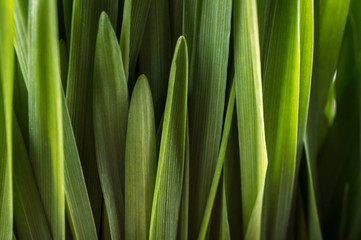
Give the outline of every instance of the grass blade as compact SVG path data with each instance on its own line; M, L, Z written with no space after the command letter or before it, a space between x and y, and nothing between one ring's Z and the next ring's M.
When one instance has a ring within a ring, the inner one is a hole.
M186 156L186 133L187 111L188 68L188 58L186 41L184 37L180 37L176 46L171 69L164 118L157 173L154 194L151 218L149 239L175 239L177 235L177 228L179 217L179 211L181 202L185 160Z
M265 58L263 74L263 93L265 132L268 157L268 168L266 177L263 209L262 216L262 239L285 239L291 209L294 186L296 163L296 153L298 121L299 84L300 64L299 27L298 23L299 13L299 1L278 0L271 6L270 19L271 19L267 44L265 48Z
M142 74L135 85L129 109L126 145L125 162L125 239L147 239L149 235L150 220L156 172L156 139L154 114L151 90L146 77Z
M314 46L314 0L307 0L305 1L300 1L300 77L299 102L297 148L297 154L296 173L298 176L298 171L302 155L306 130L309 107L309 103L311 87L312 70ZM313 170L308 157L306 156L307 173L308 203L308 227L309 231L308 235L309 239L322 239L322 236L317 205L314 185L314 181L312 175Z
M187 118L187 123L186 150L186 154L184 175L183 182L182 195L180 213L180 218L178 224L178 228L177 239L183 240L187 240L188 238L188 233L189 211L189 171L190 173L189 164L189 133L188 124L188 120Z
M189 115L190 137L190 167L191 171L190 176L190 238L194 238L198 235L208 196L214 172L216 167L218 154L221 142L224 109L226 93L227 73L229 50L229 42L231 27L231 21L232 5L230 0L222 1L206 0L198 3L197 9L203 13L198 16L195 26L199 24L199 28L194 28L195 33L193 45L191 51L192 55L190 65ZM193 7L197 4L193 3Z
M261 69L261 58L259 44L257 10L256 0L248 1L240 1L238 0L234 2L234 26L239 26L234 29L235 80L236 88L237 108L238 130L239 142L242 194L243 227L245 231L245 239L259 239L261 232L261 223L262 203L267 165L267 154L264 127Z
M27 76L28 70L28 61L27 63L28 57L27 58L28 50L28 43L29 45L28 38L28 4L29 6L28 0L14 0L14 12L15 30L15 34L14 45L21 69L27 84L28 74Z
M117 239L123 238L124 232L124 164L126 133L129 98L125 74L123 68L118 66L123 66L119 45L110 21L106 14L102 13L99 22L99 27L96 45L94 79L93 105L95 141L98 169L107 213L109 220L111 234L112 238Z
M62 93L62 104L64 136L64 147L66 150L64 154L65 160L64 167L65 177L65 189L67 208L67 215L73 235L75 239L97 239L97 233L90 202L82 170L78 152L76 145L76 142L71 123L71 121L66 104L64 93Z
M92 0L74 0L73 4L71 34L70 39L68 75L66 95L69 112L71 118L80 158L82 162L83 171L91 203L97 229L99 231L101 216L102 197L95 156L94 135L92 117L92 89L94 65L94 57L99 18L102 10L108 12L114 27L116 28L118 0L106 0L102 1Z
M200 231L197 239L205 239L212 212L213 205L216 198L218 187L222 172L223 165L225 158L230 131L231 127L234 108L235 102L235 92L234 81L232 85L227 108L224 127L222 138L222 140L216 167L213 178L205 210L201 225ZM223 189L222 191L222 199L223 197ZM222 186L219 187L222 189Z
M227 147L223 169L227 205L229 226L231 239L242 239L243 235L242 211L242 207L240 203L242 202L241 189L240 168L239 147L238 140L237 117L236 113L238 112L234 111L232 119L232 123L228 142Z
M14 18L13 14L14 8L14 0L1 0L0 3L0 71L0 104L2 105L0 108L0 153L1 151L0 158L0 239L12 239L13 217L13 172L12 135L12 114L13 94L14 72L14 51L13 47L14 37Z
M124 5L123 14L122 31L121 29L120 43L124 66L125 73L129 84L129 88L132 89L135 83L135 70L139 52L141 47L143 36L147 21L148 17L148 13L151 5L151 0L125 0Z
M52 0L33 0L30 5L30 17L29 32L30 36L29 69L29 109L30 143L30 155L37 182L47 218L50 226L52 237L55 239L65 239L65 210L64 185L64 164L63 131L61 100L61 90L60 67L59 52L57 34L57 27L56 1Z
M14 172L14 224L16 229L16 233L19 239L41 239L48 240L52 239L47 220L37 187L36 181L30 164L30 161L16 118L15 116L13 119L13 132L14 136L13 140L14 146L18 146L15 152L14 150L14 159L16 159L13 166Z
M151 4L143 41L139 56L139 72L144 73L148 78L154 102L155 120L156 125L158 125L163 114L166 96L166 91L168 83L169 71L171 60L171 54L172 50L171 41L170 20L168 10L168 0L154 0Z

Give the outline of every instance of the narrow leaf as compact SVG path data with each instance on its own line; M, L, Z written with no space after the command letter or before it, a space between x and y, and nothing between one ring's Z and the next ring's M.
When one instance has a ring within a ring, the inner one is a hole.
M146 77L141 75L134 87L129 110L126 145L125 166L125 239L147 239L149 235L149 231L151 211L156 172L156 144L155 125L153 105L151 90Z
M12 108L13 100L14 66L14 50L13 46L14 38L14 18L13 14L14 8L14 0L0 0L0 81L0 109L0 137L0 216L0 239L12 239L13 217L13 184L12 153L13 149L12 138Z
M205 0L197 2L197 4L192 1L193 5L188 5L202 12L196 19L195 26L199 24L199 28L195 28L194 32L195 36L191 51L190 73L189 108L190 150L190 167L191 171L190 176L190 214L189 218L190 234L189 238L194 238L198 235L210 188L214 172L216 167L218 154L221 142L224 109L226 93L227 73L231 25L232 1L228 0L224 1L218 0Z
M180 37L177 43L174 55L170 74L163 126L158 165L154 194L151 218L149 239L175 239L177 235L177 229L179 217L179 213L182 195L182 189L184 174L184 169L186 154L186 133L187 111L188 70L188 58L186 41L184 37Z
M120 38L120 42L121 50L123 58L125 74L128 80L130 89L134 86L135 82L135 70L139 52L142 42L143 36L147 21L149 9L151 4L151 0L125 0L124 4L123 15L122 29Z
M237 107L239 146L242 192L242 201L243 223L246 239L259 239L261 234L261 219L263 195L267 165L267 154L265 138L263 108L261 69L261 58L259 44L257 8L256 0L246 1L242 1L236 0L233 8L234 16L234 50L235 76Z
M298 122L299 83L300 65L299 27L298 22L299 15L298 8L299 4L297 0L278 0L271 6L270 19L272 19L268 33L269 33L267 45L265 48L265 58L263 74L263 92L265 132L268 157L268 167L265 185L265 192L262 216L262 239L285 239L289 220L293 196L296 165L296 153Z
M198 234L198 239L205 239L206 237L207 231L209 224L213 206L214 202L216 198L217 190L222 189L222 186L218 187L222 172L223 165L225 158L230 131L231 127L234 108L235 102L235 91L234 82L232 82L231 92L230 93L229 100L226 113L224 129L223 132L221 145L217 161L217 163L212 182L207 202L201 226L199 236ZM223 199L223 189L221 193Z
M73 0L72 19L69 52L69 64L66 95L67 103L77 144L78 150L91 203L96 225L98 232L100 225L102 200L100 183L97 168L95 153L92 105L92 92L94 65L94 57L99 18L102 10L106 11L109 15L114 27L116 27L118 4L118 0L105 0L101 1L95 0Z
M64 164L63 131L61 100L61 90L60 67L58 41L56 5L56 1L52 0L32 0L30 6L30 12L29 37L30 41L29 64L29 118L30 140L30 157L47 218L50 226L52 237L55 239L65 239L65 209L64 186Z
M109 220L111 235L113 239L123 239L124 217L124 164L126 133L128 113L128 106L129 98L125 74L122 65L121 53L116 36L112 27L110 20L106 14L102 12L99 22L99 27L96 45L94 76L93 109L95 140L97 162L100 180L104 197L105 205Z
M171 61L171 54L172 50L171 41L170 20L169 15L168 0L154 0L151 4L143 41L139 56L139 72L146 75L149 80L149 84L151 89L154 102L154 107L156 124L159 124L161 118L164 111L168 80Z
M14 157L16 160L13 165L14 173L14 225L16 229L16 233L19 239L41 239L48 240L52 239L51 234L40 196L30 163L30 160L16 119L14 116L13 125L13 131L14 135L13 144L18 148L14 152Z

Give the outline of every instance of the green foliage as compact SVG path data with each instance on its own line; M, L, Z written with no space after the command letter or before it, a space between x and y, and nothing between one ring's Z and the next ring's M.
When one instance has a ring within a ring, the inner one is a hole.
M115 239L329 239L361 239L361 0L69 0L0 0L0 239Z

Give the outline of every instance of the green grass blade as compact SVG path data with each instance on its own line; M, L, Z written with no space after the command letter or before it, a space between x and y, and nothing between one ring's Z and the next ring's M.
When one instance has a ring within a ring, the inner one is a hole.
M78 151L75 140L70 118L66 104L66 100L63 95L61 99L62 103L64 138L64 147L66 150L64 153L65 160L64 164L65 180L65 192L67 204L67 209L70 219L68 219L71 223L74 236L78 237L78 239L94 239L96 234L93 215L90 206L89 199L81 166ZM20 109L25 102L27 105L27 75L28 77L27 68L23 67L23 75L24 79L20 78L21 72L18 73L17 82L18 85L21 89L18 96L15 100L20 100L18 104L15 106L15 110L19 104L17 113L23 115L24 108ZM22 62L27 62L28 56L27 47L22 54L23 61L19 62L21 67ZM66 81L66 74L64 79L64 75L62 72L62 82ZM61 64L61 68L68 64L64 64L64 58ZM26 133L25 128L22 128L23 134ZM26 40L27 38L27 33L23 33Z
M168 0L154 0L151 4L147 23L139 56L139 72L146 75L149 80L149 84L151 89L154 102L155 121L158 126L164 110L169 73L171 61L171 53L172 51L171 40L170 21L168 9Z
M185 37L180 37L176 46L169 79L168 91L166 104L164 118L158 165L151 217L150 230L149 239L175 239L177 235L177 228L179 217L179 212L182 195L182 189L184 174L184 169L186 154L186 133L187 111L188 70L188 54Z
M299 25L298 23L299 13L298 0L278 0L271 7L269 33L267 45L265 48L265 59L263 73L263 93L265 132L268 157L268 167L265 185L264 201L262 215L262 239L285 239L289 220L293 196L296 165L296 153L298 122L299 83L300 67Z
M147 239L149 235L149 229L154 187L156 174L156 139L154 114L151 90L146 77L142 74L136 83L133 91L129 110L126 145L125 162L125 239Z
M119 45L110 21L106 14L102 13L99 22L99 27L96 45L94 76L93 109L95 141L98 169L107 213L109 220L111 235L113 239L119 239L124 237L124 169L125 146L129 98L125 74L123 68L118 66L123 66Z
M101 1L95 0L73 0L72 21L69 52L69 65L66 95L69 112L72 122L74 132L86 182L90 200L97 229L99 231L101 217L102 195L98 173L95 152L93 124L92 101L92 92L94 65L94 57L99 18L102 10L106 11L109 15L115 29L116 25L118 4L118 0L105 0Z
M14 72L14 50L13 46L14 38L14 18L13 14L14 8L14 0L1 0L0 3L0 70L0 99L1 97L0 104L2 105L0 108L0 126L0 139L0 204L0 239L12 239L13 217L13 176L12 162L13 158L12 129L12 114L13 94Z
M97 234L94 219L86 186L76 145L76 142L71 123L71 121L66 104L66 100L64 95L62 92L62 103L64 138L64 147L66 150L64 154L65 160L64 167L65 177L65 189L67 208L68 221L70 222L72 232L75 239L97 239Z
M216 198L218 187L222 172L223 165L225 158L230 131L231 127L234 108L235 102L235 87L233 81L232 85L227 108L222 139L221 145L217 161L217 163L212 182L206 206L201 225L200 231L198 237L199 240L206 238L207 231L209 224L212 212L213 205ZM223 189L222 191L222 199L223 197Z
M304 1L300 1L300 73L299 106L298 120L297 153L296 174L298 174L299 165L301 161L306 131L309 103L313 61L314 43L314 5L313 0L308 0ZM314 185L314 181L312 175L313 170L308 157L306 156L307 173L308 201L308 230L309 228L308 237L310 239L322 239L322 236L317 205ZM306 153L308 156L308 151Z
M242 194L243 226L245 230L245 239L259 239L261 232L261 223L262 203L264 188L267 165L267 154L265 138L263 108L262 91L261 58L259 45L257 9L256 0L248 1L240 1L238 0L234 2L233 10L234 16L234 53L237 108L238 130L239 142Z
M229 226L228 215L228 210L227 206L226 193L224 180L224 176L223 174L222 183L222 203L221 220L220 239L229 240L231 239Z
M227 205L229 226L231 239L243 239L242 206L241 188L240 167L239 146L238 142L237 113L238 112L234 111L232 119L232 123L228 142L227 147L223 169Z
M29 6L28 0L14 0L14 12L15 30L15 34L14 45L16 52L25 81L26 84L28 84L28 61L27 63L28 57L28 43L29 45L28 38L28 4Z
M178 224L178 228L177 239L183 240L187 240L188 238L188 233L189 211L189 171L190 173L189 164L189 138L188 119L187 121L186 152L185 166L183 182L182 195L180 213L180 218Z
M198 3L199 9L202 13L194 24L199 24L199 29L195 31L195 38L191 51L192 56L190 66L189 115L190 137L190 167L191 171L190 176L190 238L194 238L198 235L208 196L214 172L216 167L218 154L221 142L224 109L226 93L227 73L229 50L231 25L232 1L229 0L223 1L206 0Z
M14 224L18 238L21 239L41 239L48 240L52 239L51 234L40 196L30 162L26 148L16 119L14 116L13 123L13 135L14 133L13 144L17 147L15 152L14 150L14 159L16 159L13 166L14 176Z
M131 90L135 83L135 70L139 52L141 47L143 36L147 21L148 17L148 13L151 5L151 0L125 0L124 5L123 14L122 31L121 29L120 43L123 59L125 73Z
M64 185L64 164L63 131L61 100L61 90L60 67L59 52L57 34L57 25L56 0L33 0L30 5L29 44L29 111L30 147L30 157L47 218L50 226L52 237L55 239L65 239L65 210Z

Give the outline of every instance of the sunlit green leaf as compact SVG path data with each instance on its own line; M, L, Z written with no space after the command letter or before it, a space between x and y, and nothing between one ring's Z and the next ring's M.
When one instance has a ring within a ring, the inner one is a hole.
M35 0L30 3L29 44L29 96L29 125L30 157L40 194L51 231L51 234L54 239L65 239L65 208L64 185L64 163L63 130L61 99L61 87L59 50L57 36L57 27L56 0Z
M298 0L279 0L272 5L270 11L270 22L267 39L265 47L265 54L263 72L263 94L265 131L268 160L268 166L265 185L265 192L262 216L262 239L285 239L291 210L294 187L296 164L296 156L298 121L299 89L300 63L300 50L299 21Z
M152 239L175 239L177 235L177 229L179 217L179 213L182 195L182 191L186 154L186 134L187 112L188 67L188 58L186 41L184 37L180 37L176 46L170 73L167 98L164 117L161 142L159 154L158 167L154 192L149 238Z

